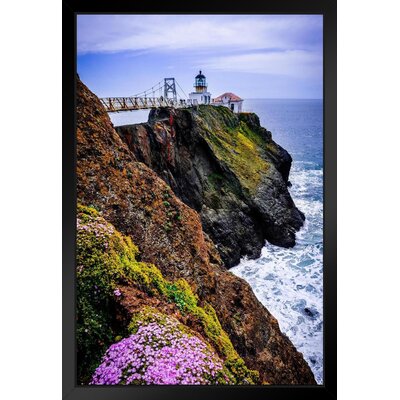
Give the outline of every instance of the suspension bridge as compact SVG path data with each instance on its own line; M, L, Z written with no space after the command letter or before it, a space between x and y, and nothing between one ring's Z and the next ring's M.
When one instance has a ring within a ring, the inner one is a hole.
M100 98L100 100L107 112L115 112L130 111L163 107L184 108L197 105L196 101L191 101L175 79L176 78L164 78L164 80L159 82L151 88L131 96L125 97L112 97ZM178 87L183 95L178 96L177 87Z

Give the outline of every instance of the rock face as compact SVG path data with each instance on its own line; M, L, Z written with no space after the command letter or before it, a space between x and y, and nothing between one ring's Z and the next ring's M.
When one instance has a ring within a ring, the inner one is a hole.
M288 179L292 159L288 153L271 139L271 133L261 127L257 115L250 113L234 114L226 107L201 106L197 109L156 109L151 111L148 123L119 127L115 128L138 160L143 162L159 175L182 201L200 214L204 231L208 234L216 245L223 261L228 268L237 264L242 256L258 257L266 239L273 244L289 248L295 244L295 233L303 224L304 216L295 206L287 189Z
M123 234L130 237L140 249L141 261L155 264L169 280L185 279L199 299L200 305L208 303L213 306L223 329L228 335L235 349L244 360L248 368L259 371L261 380L274 384L316 384L313 375L306 362L287 337L281 333L277 320L262 306L246 282L227 271L214 244L203 231L201 220L197 212L182 202L158 175L138 159L114 129L107 114L97 97L83 84L78 80L77 89L77 194L80 204L94 207ZM284 191L284 180L276 192ZM204 151L209 151L203 139ZM230 173L227 167L220 172ZM181 122L190 122L189 117ZM220 192L225 189L222 182ZM188 191L194 188L188 185ZM237 188L240 182L236 179Z

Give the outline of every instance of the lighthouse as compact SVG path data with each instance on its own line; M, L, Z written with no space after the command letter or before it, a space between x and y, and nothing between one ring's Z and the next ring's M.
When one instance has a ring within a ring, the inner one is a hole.
M210 104L211 102L211 93L207 91L207 84L205 75L203 75L201 70L200 70L198 75L196 75L194 85L195 91L190 93L189 94L189 98L192 104L196 105L197 104Z

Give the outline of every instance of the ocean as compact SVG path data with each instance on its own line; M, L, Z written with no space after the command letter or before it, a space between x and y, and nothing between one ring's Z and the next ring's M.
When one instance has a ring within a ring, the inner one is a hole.
M297 234L297 244L291 249L285 249L266 243L260 258L255 260L242 259L239 265L231 269L233 273L245 279L251 286L257 297L277 319L281 329L303 355L310 366L318 384L323 384L323 105L322 100L253 99L244 101L243 106L245 110L255 112L260 118L261 125L272 132L273 139L291 154L293 162L289 178L292 184L290 191L296 205L306 216L305 225Z
M119 126L147 122L150 110L138 110L134 111L117 112L109 113L110 118L114 126Z
M273 139L291 154L293 161L290 178L292 186L289 190L297 206L306 216L305 224L297 234L297 243L293 249L285 249L266 243L260 258L254 260L242 259L239 265L229 270L250 284L258 299L277 319L281 329L304 356L311 368L318 383L323 384L323 104L321 100L247 99L243 103L244 110L255 112L260 118L261 125L272 132ZM139 111L109 114L115 126L143 122L147 121L148 111Z

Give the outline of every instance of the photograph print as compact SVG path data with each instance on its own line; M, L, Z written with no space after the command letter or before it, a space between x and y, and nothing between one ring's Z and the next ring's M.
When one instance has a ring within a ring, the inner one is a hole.
M192 15L78 14L76 60L76 181L77 187L76 256L76 381L78 385L324 385L323 234L323 15Z

